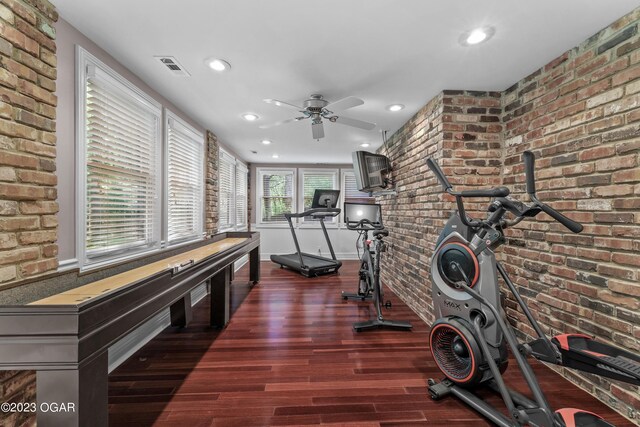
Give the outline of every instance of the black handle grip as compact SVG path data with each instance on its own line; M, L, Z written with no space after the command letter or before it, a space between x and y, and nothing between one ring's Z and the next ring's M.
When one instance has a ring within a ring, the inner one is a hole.
M579 233L583 230L583 226L579 223L574 221L547 205L540 203L539 205L542 210L556 220L566 227L566 228L575 233Z
M459 195L463 197L505 197L510 194L510 190L506 187L497 187L490 189L468 190L460 191Z
M444 173L437 163L437 162L430 158L426 160L428 167L429 167L445 190L448 190L452 188L452 186L446 177Z
M536 191L535 186L535 177L534 172L535 156L532 152L527 150L523 152L523 156L525 168L526 184L526 190L528 194L535 194Z

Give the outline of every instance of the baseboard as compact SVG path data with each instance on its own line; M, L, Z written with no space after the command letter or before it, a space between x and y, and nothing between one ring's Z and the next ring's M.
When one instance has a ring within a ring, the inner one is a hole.
M108 372L110 373L142 347L171 324L170 317L170 310L167 308L150 319L142 325L122 338L111 346L108 350ZM202 283L191 292L192 307L194 306L207 295L206 285Z
M72 259L62 260L58 262L58 272L62 272L78 268L78 260L75 258Z

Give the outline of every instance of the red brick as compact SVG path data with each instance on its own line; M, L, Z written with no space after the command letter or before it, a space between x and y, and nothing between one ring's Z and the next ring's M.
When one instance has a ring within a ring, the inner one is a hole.
M58 265L58 261L55 259L47 259L38 261L27 262L20 265L19 269L22 277L35 276L46 272L51 271L56 269Z
M57 103L57 97L51 92L41 88L30 82L21 79L18 83L18 88L20 92L35 99L46 103L55 107Z
M636 65L612 77L612 84L615 86L626 83L626 82L640 78L640 65Z
M55 186L57 183L57 177L55 174L44 172L34 171L20 170L17 175L20 181L24 183L31 183L43 185Z
M59 211L59 207L57 202L53 201L38 201L34 202L20 202L19 205L20 212L23 214L54 214Z
M0 251L0 265L15 264L20 262L33 260L38 259L40 255L40 251L38 247L30 247L26 248L21 248L8 251Z
M57 231L46 231L38 230L40 231L22 232L18 234L18 240L20 244L25 245L37 244L55 242L57 239Z
M14 184L4 183L0 183L0 198L11 200L55 200L57 193L55 189L56 188L40 187L29 185Z
M39 228L39 217L0 217L0 231L8 231L29 230L33 230Z
M627 282L612 280L608 280L608 287L611 291L628 295L631 295L636 297L640 297L640 283L636 282Z
M596 171L607 171L628 168L636 166L637 160L635 155L629 155L625 156L618 156L613 158L603 159L596 161ZM608 147L611 148L613 151L613 147Z

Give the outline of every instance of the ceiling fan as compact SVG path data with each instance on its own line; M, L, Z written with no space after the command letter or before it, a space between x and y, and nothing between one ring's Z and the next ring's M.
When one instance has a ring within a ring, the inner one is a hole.
M303 114L300 116L266 125L260 126L260 128L265 129L288 123L307 119L311 119L313 139L319 140L324 137L323 119L333 122L366 130L371 130L375 128L375 124L334 114L334 111L340 111L355 107L364 103L361 99L351 96L332 103L324 99L322 95L318 94L312 94L309 99L305 100L302 107L285 102L273 99L263 99L267 103L272 104L280 107L293 109Z

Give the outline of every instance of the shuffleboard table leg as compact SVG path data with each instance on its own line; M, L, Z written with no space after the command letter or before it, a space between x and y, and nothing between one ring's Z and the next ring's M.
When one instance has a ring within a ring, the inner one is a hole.
M78 369L37 370L36 377L37 424L44 426L82 427L87 426L97 427L108 426L108 352L104 351L88 361L81 363Z
M170 310L171 326L186 327L193 318L192 307L191 294L187 293L185 296L170 306Z
M255 284L259 282L260 278L260 255L259 246L254 249L250 251L249 256L250 276L250 280Z
M210 323L212 327L219 328L223 328L228 324L230 317L230 284L231 270L233 267L233 263L220 271L210 279L209 278L211 291L210 296Z

